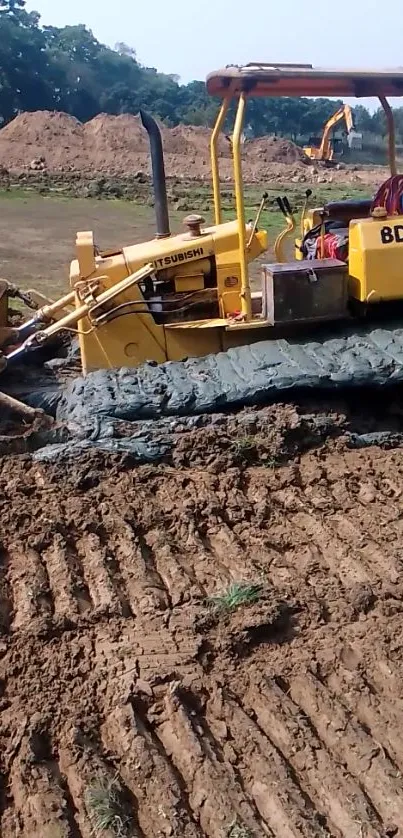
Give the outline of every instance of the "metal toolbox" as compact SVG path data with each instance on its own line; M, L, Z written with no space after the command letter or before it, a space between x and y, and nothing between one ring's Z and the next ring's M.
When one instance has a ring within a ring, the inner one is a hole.
M335 259L314 260L263 265L262 290L262 316L272 324L329 320L338 319L347 315L348 288L348 269L345 263Z

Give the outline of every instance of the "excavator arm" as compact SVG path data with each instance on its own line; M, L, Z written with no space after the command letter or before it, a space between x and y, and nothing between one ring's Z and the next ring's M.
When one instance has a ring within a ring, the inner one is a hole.
M352 111L350 106L344 105L327 121L324 127L321 144L319 150L319 158L325 160L331 160L333 155L330 139L331 132L338 123L345 120L348 133L354 128L353 121Z
M304 150L307 155L313 159L327 162L332 160L333 156L333 151L331 143L331 133L335 126L340 122L345 121L348 134L354 129L354 124L352 110L349 105L343 105L328 119L324 127L321 142L319 148L305 148Z

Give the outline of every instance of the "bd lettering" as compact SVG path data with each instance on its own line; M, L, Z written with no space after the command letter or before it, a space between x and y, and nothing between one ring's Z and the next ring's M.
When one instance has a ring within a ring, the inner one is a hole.
M384 226L381 230L381 240L383 244L399 243L403 243L403 224L398 224L393 226Z

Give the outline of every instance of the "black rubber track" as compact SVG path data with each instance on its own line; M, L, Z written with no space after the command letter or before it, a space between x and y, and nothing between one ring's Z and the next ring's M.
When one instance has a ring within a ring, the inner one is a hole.
M102 370L74 380L66 388L60 398L57 409L57 416L59 420L83 424L96 417L101 421L108 418L118 418L132 421L167 416L188 416L225 410L244 405L256 405L302 391L348 389L360 387L383 387L403 382L403 330L401 321L384 327L368 327L346 334L315 341L296 342L283 340L267 341L234 349L215 355L178 362L168 362L161 365L145 364L135 369Z

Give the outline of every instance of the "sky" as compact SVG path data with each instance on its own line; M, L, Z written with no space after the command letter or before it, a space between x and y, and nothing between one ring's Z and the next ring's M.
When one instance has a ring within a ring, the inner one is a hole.
M298 0L255 0L249 3L244 0L204 0L198 4L192 0L78 0L28 0L26 9L35 9L42 15L42 23L58 25L85 23L100 41L113 47L118 41L123 41L136 50L138 59L143 65L156 67L159 71L178 74L185 83L193 79L204 79L208 72L231 63L240 64L252 61L310 63L323 66L370 67L374 68L403 66L402 32L403 28L403 0L337 0L333 2L302 2Z
M333 2L309 2L301 0L255 0L249 3L244 0L205 0L198 4L192 0L89 0L28 0L26 8L40 12L44 24L59 26L85 23L99 40L112 47L121 40L136 50L138 60L144 65L155 67L162 72L178 74L182 83L195 79L204 79L208 72L229 64L241 64L253 61L311 63L318 66L355 68L383 68L403 66L402 32L403 28L403 0L337 0Z

